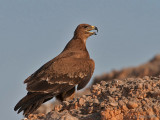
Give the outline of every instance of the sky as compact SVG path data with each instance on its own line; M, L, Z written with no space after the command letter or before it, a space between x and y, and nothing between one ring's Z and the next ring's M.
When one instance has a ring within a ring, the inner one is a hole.
M131 66L136 66L148 61L150 59L156 54L160 53L160 1L158 0L66 0L1 0L0 3L0 74L1 80L0 89L0 114L1 112L0 119L7 120L13 119L14 120L19 120L23 118L22 114L17 114L13 109L15 105L20 99L26 95L26 85L22 82L30 75L45 63L59 54L67 43L73 36L73 33L78 24L87 23L98 27L99 31L97 36L91 36L87 41L87 48L92 59L94 59L96 64L95 71L93 76L100 75L115 69L119 69Z

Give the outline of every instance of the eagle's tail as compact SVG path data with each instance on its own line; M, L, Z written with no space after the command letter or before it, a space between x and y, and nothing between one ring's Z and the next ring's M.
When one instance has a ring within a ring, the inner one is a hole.
M22 110L23 111L23 115L27 116L32 113L40 107L40 105L49 100L53 98L54 96L50 94L44 94L44 93L42 94L38 93L34 93L28 92L26 96L21 99L16 105L14 108L15 111L19 110L18 111L19 114Z

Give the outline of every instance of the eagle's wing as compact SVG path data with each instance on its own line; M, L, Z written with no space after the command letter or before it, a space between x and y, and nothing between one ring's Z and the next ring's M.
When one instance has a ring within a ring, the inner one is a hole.
M55 58L44 65L36 72L24 81L26 84L27 82L27 90L30 92L38 92L49 93L51 92L56 95L57 94L67 91L71 89L76 85L78 84L78 89L82 89L89 81L93 73L94 69L94 61L91 59L85 58L63 57L62 58L58 59Z

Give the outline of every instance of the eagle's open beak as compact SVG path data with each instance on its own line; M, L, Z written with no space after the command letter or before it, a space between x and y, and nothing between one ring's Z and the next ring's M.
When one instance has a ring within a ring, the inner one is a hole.
M96 30L98 33L98 28L95 26L91 26L91 30ZM91 31L92 35L97 35L97 33L96 32L92 32Z
M98 28L95 26L94 25L94 31L95 29L98 33Z

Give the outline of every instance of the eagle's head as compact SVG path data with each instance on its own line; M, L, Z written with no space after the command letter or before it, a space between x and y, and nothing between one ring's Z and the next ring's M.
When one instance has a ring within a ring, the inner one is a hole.
M98 28L95 26L94 26L87 24L81 24L79 25L78 25L74 33L74 36L80 37L80 36L84 38L85 39L86 37L86 40L89 36L93 35L96 35L96 32L91 30L96 30L98 33Z

